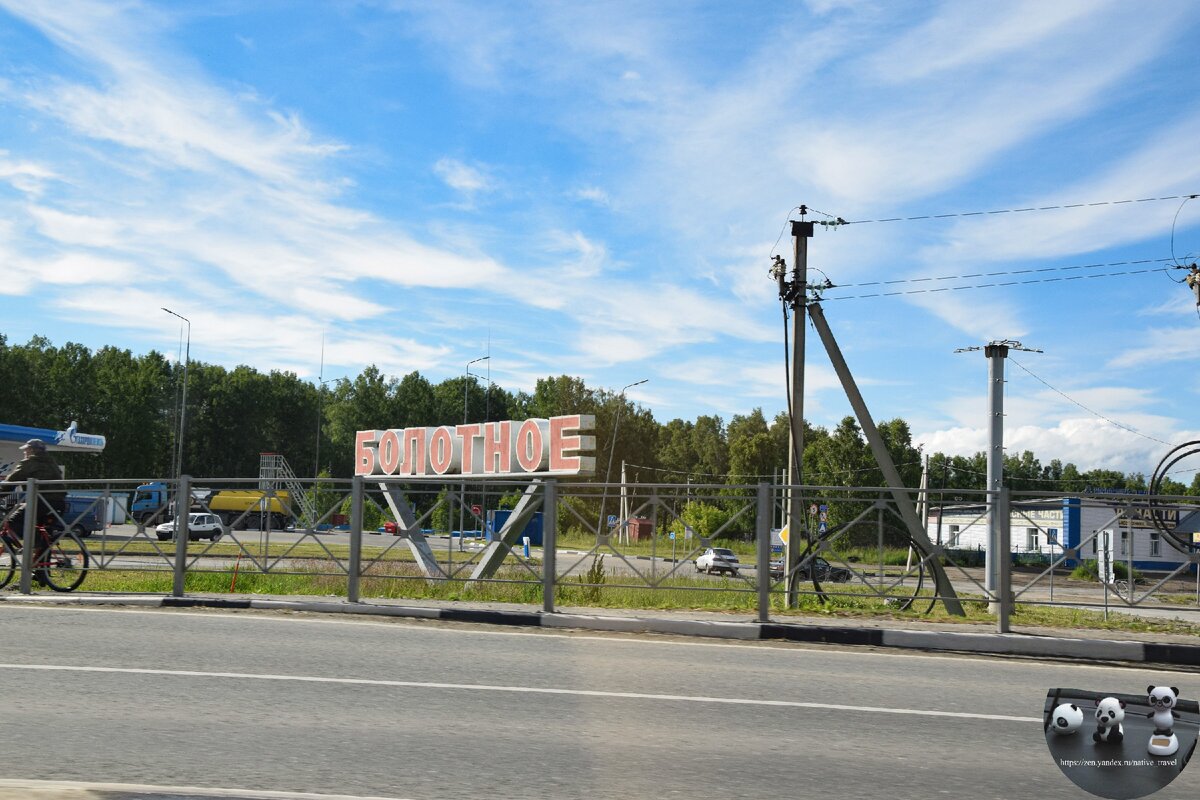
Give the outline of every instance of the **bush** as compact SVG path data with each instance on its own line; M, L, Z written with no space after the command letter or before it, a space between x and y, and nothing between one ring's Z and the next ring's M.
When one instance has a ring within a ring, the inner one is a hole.
M1091 581L1100 581L1098 560L1093 559L1084 561L1073 570L1069 576L1073 579ZM1129 571L1127 562L1114 562L1114 574L1116 579L1129 580ZM1133 579L1135 583L1142 582L1143 576L1139 570L1133 569Z

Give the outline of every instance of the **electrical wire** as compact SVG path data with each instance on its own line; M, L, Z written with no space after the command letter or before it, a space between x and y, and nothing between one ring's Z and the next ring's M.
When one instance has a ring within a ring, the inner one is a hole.
M1063 277L1013 281L1007 281L928 289L905 290L890 292L880 292L839 297L823 297L824 301L838 301L884 297L970 290L1010 286L1014 286L1115 277L1163 272L1164 268L1133 270L1087 275L1078 275Z
M785 221L775 242L771 249L768 257L772 257L776 254L776 250L791 220L792 212L800 209L800 206L796 206L789 210L786 216Z
M776 473L768 474L757 474L741 476L736 476L732 473L723 474L671 469L670 468L654 467L626 462L626 466L652 471L672 474L713 478L745 477L752 478L776 477ZM825 473L832 475L844 475L878 471L878 466L860 469L848 470L841 470ZM897 467L920 465L921 461L898 463Z
M1189 199L1199 196L1195 194L1108 201L1089 202L1032 207L936 214L930 214L902 217L880 218L849 221L843 224L864 224L890 222L932 220L964 217L1009 214L1097 207L1174 200Z
M903 278L889 280L839 284L835 288L851 288L940 281L963 280L971 278L1004 276L1115 267L1159 263L1170 264L1179 268L1178 262L1173 258L1156 258L1071 265L1067 266L1035 268L989 272L967 273L955 275Z
M1196 198L1198 195L1190 195L1183 199L1173 218L1171 229L1170 242L1170 247L1172 259L1176 266L1182 266L1176 257L1175 250L1175 235L1177 222L1179 215L1188 201ZM1181 284L1182 280L1176 282Z
M1117 422L1084 405L1050 384L1030 370L1014 358L1010 357L1009 360L1032 377L1073 404L1099 418L1119 428L1151 441L1166 445L1170 447L1175 447L1172 443L1144 434L1130 427Z

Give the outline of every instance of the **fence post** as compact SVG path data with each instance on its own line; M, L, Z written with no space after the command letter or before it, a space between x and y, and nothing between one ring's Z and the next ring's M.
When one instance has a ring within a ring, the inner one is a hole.
M38 510L37 479L27 479L25 486L25 514L22 534L23 538L19 592L27 595L32 593L32 566L35 543Z
M1002 633L1010 633L1010 616L1012 609L1011 572L1012 561L1011 546L1011 489L1002 486L996 495L998 527L997 580L996 588L999 594L997 621L997 632Z
M364 481L363 476L357 475L352 478L350 534L350 561L348 573L347 600L351 603L360 603L361 549L362 545L364 510Z
M770 619L770 587L771 583L770 562L772 502L769 484L761 481L757 486L756 533L756 558L758 578L757 584L758 594L758 622L767 623Z
M181 475L178 481L175 499L175 507L173 512L175 539L175 559L172 597L183 597L185 593L185 586L187 549L190 537L188 523L191 501L190 476Z
M555 613L556 559L557 485L555 480L550 480L545 483L543 490L543 598L543 614Z

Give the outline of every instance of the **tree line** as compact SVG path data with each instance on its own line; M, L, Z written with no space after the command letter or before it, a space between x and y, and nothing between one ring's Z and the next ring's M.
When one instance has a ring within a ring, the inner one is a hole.
M415 371L401 377L387 376L371 365L356 376L319 386L290 372L262 372L245 365L231 369L194 360L189 363L183 469L188 474L210 478L256 477L260 452L282 453L300 477L353 475L353 436L360 429L443 425L581 413L596 415L597 481L604 481L610 457L615 466L625 461L630 482L736 485L785 480L790 425L785 412L768 419L760 407L727 419L708 415L659 423L650 411L608 389L588 386L578 377L563 375L539 379L532 392L512 391L462 375L434 383ZM74 419L82 432L106 435L108 443L102 455L63 454L70 478L166 478L173 475L184 367L155 351L140 355L110 346L94 350L70 341L58 348L43 336L15 345L0 333L0 423L62 429ZM885 482L853 417L847 417L831 430L804 422L804 483L822 486L882 486ZM1044 465L1031 451L1005 457L1005 481L1012 489L1063 492L1146 489L1146 474L1081 468L1055 459ZM929 454L930 488L984 489L986 474L985 453L968 456ZM877 424L906 485L917 488L925 459L905 421L897 418ZM1167 478L1163 493L1200 495L1199 474L1188 485Z

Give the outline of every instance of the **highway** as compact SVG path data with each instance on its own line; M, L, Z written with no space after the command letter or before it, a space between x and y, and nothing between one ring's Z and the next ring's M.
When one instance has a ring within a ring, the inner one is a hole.
M555 633L419 622L256 613L3 607L0 612L6 639L3 658L5 755L0 798L123 798L216 796L239 797L331 795L425 800L459 798L764 798L774 796L860 798L1073 798L1084 796L1057 770L1046 749L1039 717L1047 689L1055 685L1139 694L1150 681L1179 686L1189 698L1200 692L1200 674L1079 664L644 636ZM1195 797L1200 775L1186 772L1157 798ZM46 780L71 793L51 793Z

